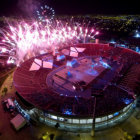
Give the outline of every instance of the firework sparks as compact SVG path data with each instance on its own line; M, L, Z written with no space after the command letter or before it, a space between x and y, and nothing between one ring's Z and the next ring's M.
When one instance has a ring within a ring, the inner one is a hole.
M41 5L40 9L37 10L36 13L39 21L44 22L48 22L54 19L55 13L54 9L46 5L42 6ZM48 19L50 20L45 20Z
M94 36L100 33L95 31L93 28L89 29L89 28L78 25L68 25L68 24L61 21L56 20L53 24L48 23L50 24L43 25L38 23L39 22L34 22L31 24L27 23L23 21L19 24L9 25L7 30L2 29L0 33L0 44L2 45L10 48L10 50L16 50L16 52L17 64L22 63L20 62L24 61L25 57L29 58L33 56L41 53L42 51L47 52L52 51L54 48L57 49L75 44L81 41L85 43L87 39L96 37Z

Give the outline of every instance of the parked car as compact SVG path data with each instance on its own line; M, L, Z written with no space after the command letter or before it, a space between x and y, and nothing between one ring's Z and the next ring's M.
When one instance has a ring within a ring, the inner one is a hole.
M4 111L7 111L6 102L2 100L2 103L1 101Z
M13 102L11 98L7 98L9 99L3 101L4 107L5 109L11 112L13 112L15 108L14 102Z

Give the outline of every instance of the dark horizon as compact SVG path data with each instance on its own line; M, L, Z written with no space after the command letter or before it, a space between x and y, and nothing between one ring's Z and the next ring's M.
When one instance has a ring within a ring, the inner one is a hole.
M32 16L33 12L42 4L46 4L53 8L55 11L56 15L86 15L91 14L89 15L103 14L108 15L106 14L112 15L129 14L133 15L140 14L140 10L139 9L138 4L135 0L131 1L123 1L123 2L120 0L109 1L111 0L106 1L102 0L78 0L0 0L0 16L11 15L17 15Z

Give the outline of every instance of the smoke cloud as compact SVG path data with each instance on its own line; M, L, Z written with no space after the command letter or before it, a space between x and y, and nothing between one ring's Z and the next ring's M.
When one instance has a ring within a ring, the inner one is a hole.
M37 0L18 0L18 7L23 13L24 14L27 16L32 17L30 16L34 16L33 15L40 5L40 2Z

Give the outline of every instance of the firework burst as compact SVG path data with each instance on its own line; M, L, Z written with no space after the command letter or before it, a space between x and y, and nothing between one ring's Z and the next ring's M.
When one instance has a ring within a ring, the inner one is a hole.
M61 21L57 20L56 19L54 23L50 23L48 19L47 18L48 22L44 25L37 23L39 22L34 22L28 23L24 21L23 21L19 23L14 23L14 25L8 25L7 29L1 29L0 34L0 42L1 46L5 46L10 50L16 50L16 52L17 64L21 63L25 58L29 58L35 55L39 54L43 52L49 52L55 49L57 49L68 46L73 45L80 42L87 42L87 40L95 37L99 32L96 31L92 28L85 27L78 24L73 23L72 25Z
M37 17L40 22L46 23L46 19L50 19L48 20L50 21L54 19L55 13L54 9L46 5L42 6L36 11Z

